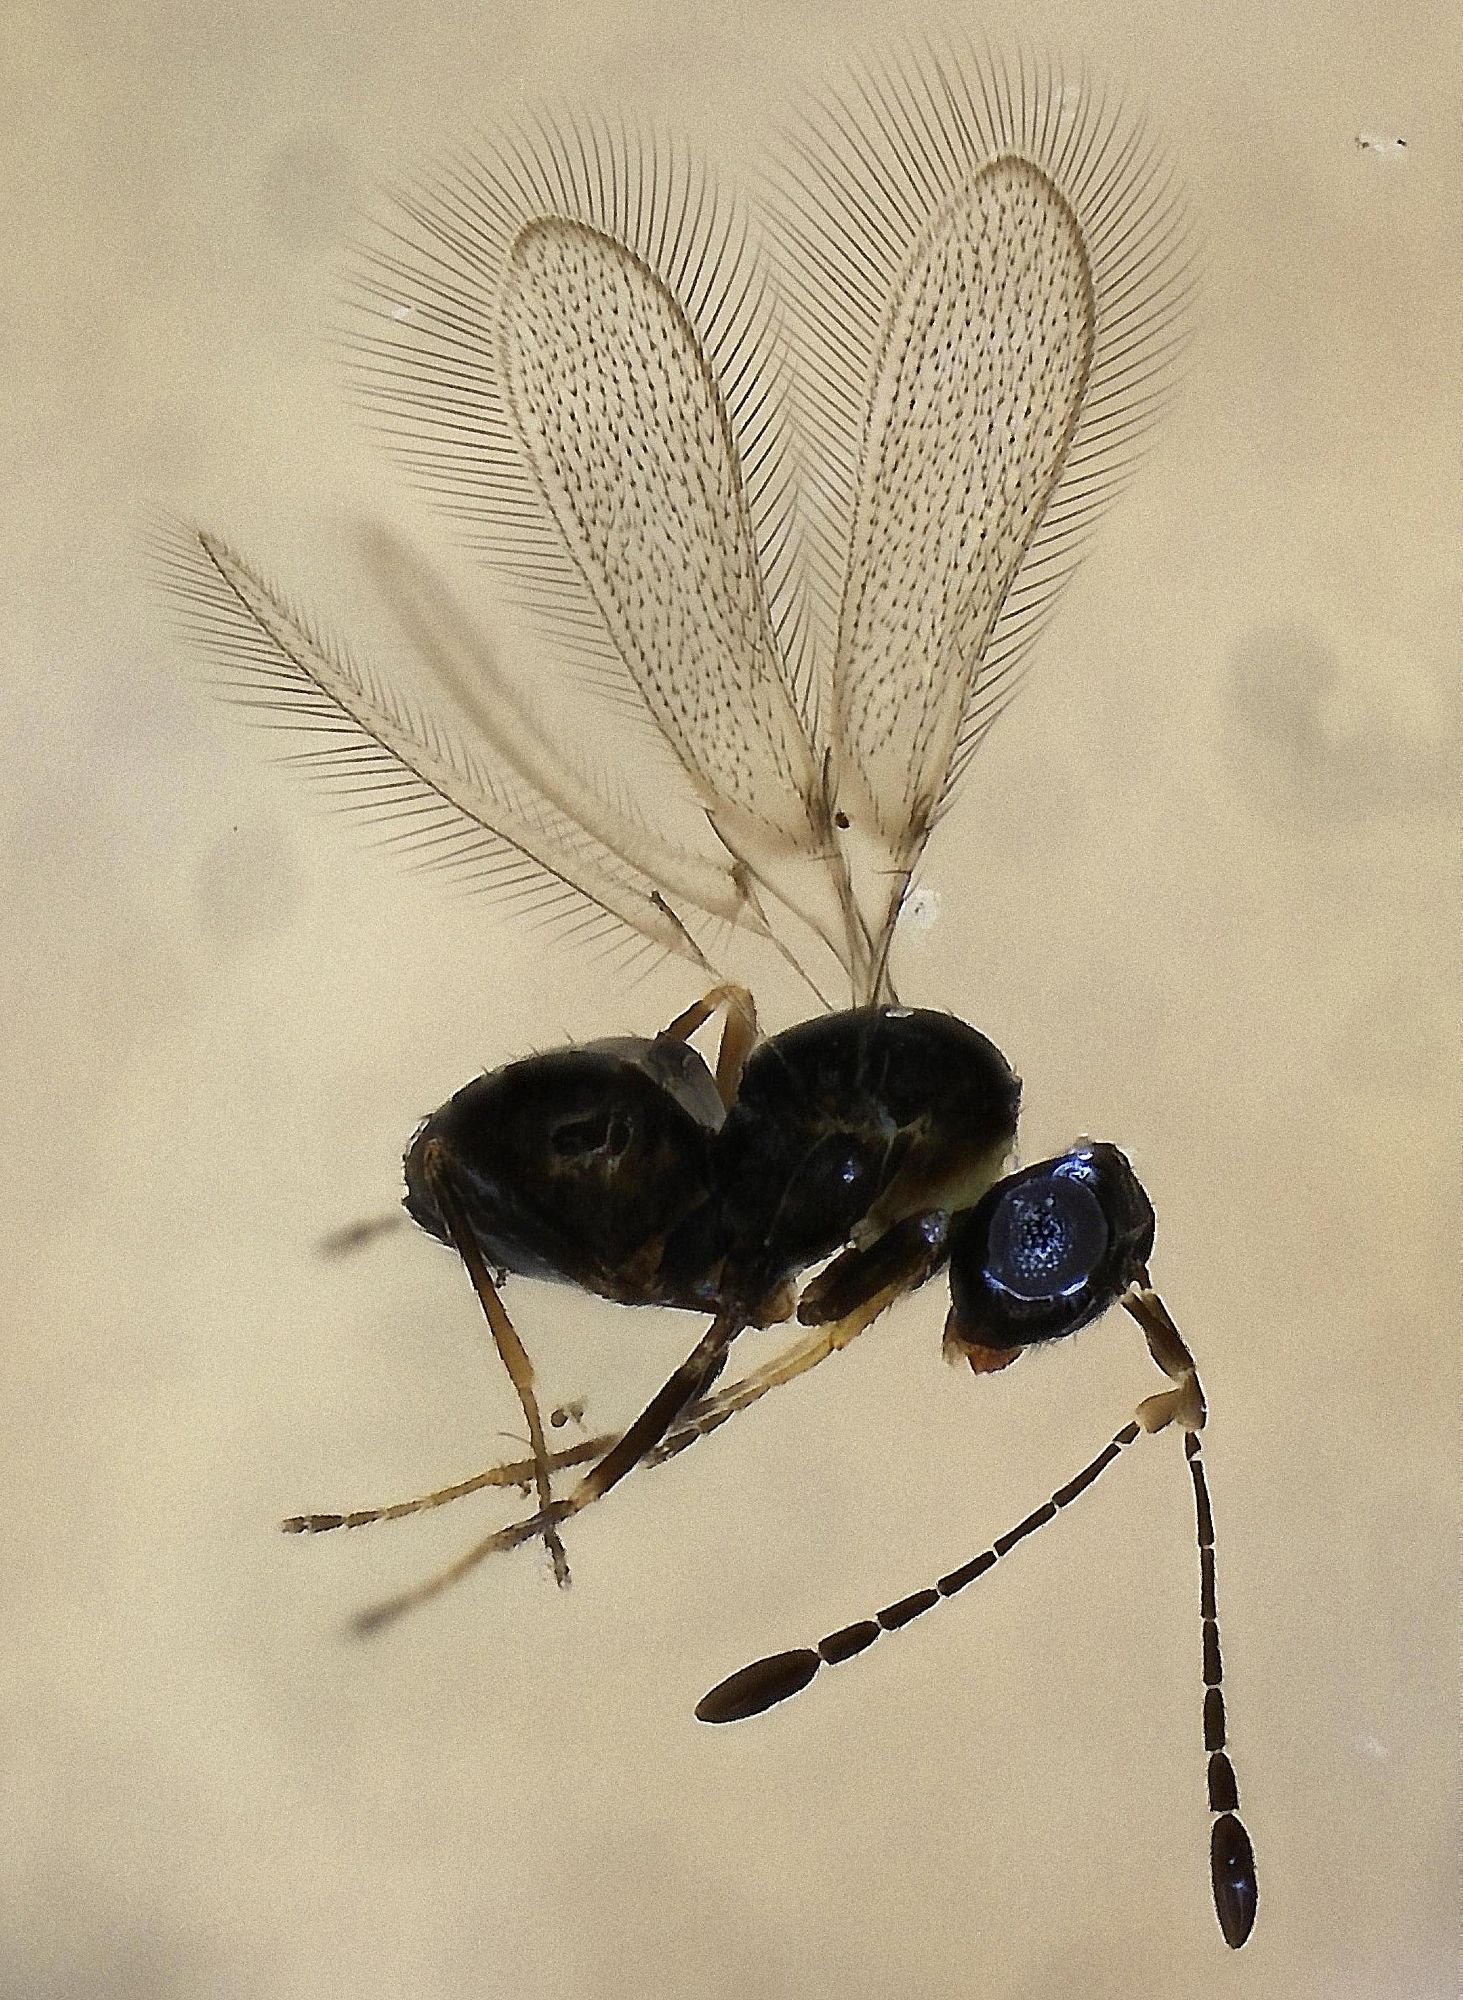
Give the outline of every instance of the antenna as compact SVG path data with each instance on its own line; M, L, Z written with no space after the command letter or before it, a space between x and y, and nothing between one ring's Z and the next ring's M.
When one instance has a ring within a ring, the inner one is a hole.
M1201 1580L1201 1621L1205 1693L1203 1714L1209 1809L1215 1816L1211 1836L1211 1875L1216 1914L1227 1944L1239 1949L1251 1934L1257 1910L1258 1890L1252 1844L1238 1813L1238 1788L1227 1745L1221 1645L1217 1617L1215 1547L1212 1512L1198 1431L1187 1431L1183 1444L1192 1479Z
M822 1638L815 1647L788 1650L751 1663L721 1681L696 1704L695 1718L712 1724L745 1720L802 1691L825 1665L837 1665L860 1654L885 1633L903 1628L983 1575L1020 1542L1047 1525L1097 1479L1147 1427L1131 1420L1066 1484L987 1549L924 1588ZM1184 1448L1193 1484L1197 1543L1200 1557L1204 1697L1203 1718L1209 1810L1214 1816L1211 1837L1211 1880L1217 1920L1227 1945L1238 1950L1250 1936L1257 1909L1258 1891L1252 1842L1238 1814L1238 1787L1228 1748L1217 1608L1213 1518L1197 1428L1185 1430Z
M1093 1483L1141 1433L1140 1423L1130 1420L1072 1480L1052 1494L1047 1501L981 1553L937 1580L936 1584L893 1602L868 1618L848 1625L822 1638L814 1648L798 1648L762 1658L733 1673L706 1694L695 1708L696 1719L713 1724L744 1720L803 1690L824 1665L837 1665L863 1652L886 1632L898 1631L984 1574L1021 1541L1045 1525Z

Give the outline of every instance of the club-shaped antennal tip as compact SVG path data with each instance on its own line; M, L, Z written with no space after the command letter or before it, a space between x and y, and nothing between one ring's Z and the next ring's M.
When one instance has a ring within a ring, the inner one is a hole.
M808 1684L823 1663L818 1651L805 1647L765 1657L731 1674L705 1695L694 1710L696 1719L710 1723L724 1723L746 1719L797 1693Z
M1250 1935L1256 1917L1258 1897L1253 1849L1245 1828L1235 1813L1227 1812L1218 1817L1213 1826L1211 1844L1211 1870L1216 1912L1225 1941L1233 1950L1242 1947Z

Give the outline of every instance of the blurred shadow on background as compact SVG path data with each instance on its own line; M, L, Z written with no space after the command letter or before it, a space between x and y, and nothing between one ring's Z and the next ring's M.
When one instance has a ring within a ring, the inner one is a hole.
M1255 627L1232 648L1229 661L1226 743L1231 769L1243 793L1278 820L1326 825L1367 824L1394 813L1428 812L1447 802L1452 761L1445 734L1408 730L1399 708L1377 693L1377 677L1354 681L1342 672L1334 651L1312 630L1298 623Z

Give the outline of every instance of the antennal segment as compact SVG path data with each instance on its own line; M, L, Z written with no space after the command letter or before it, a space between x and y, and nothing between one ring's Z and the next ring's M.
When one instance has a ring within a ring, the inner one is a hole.
M814 1648L794 1649L760 1659L727 1677L701 1699L694 1712L697 1719L711 1724L744 1720L803 1690L823 1665L836 1665L866 1650L882 1633L899 1630L985 1573L1022 1540L1044 1526L1091 1485L1143 1431L1139 1422L1129 1421L1080 1472L986 1550L937 1580L936 1584L894 1602L873 1615L823 1637Z
M1209 1809L1215 1816L1211 1838L1211 1876L1216 1913L1223 1936L1232 1949L1240 1949L1251 1934L1257 1910L1258 1891L1253 1848L1247 1831L1238 1815L1238 1787L1227 1745L1221 1645L1217 1617L1215 1546L1212 1513L1198 1431L1185 1432L1184 1446L1194 1489L1197 1540L1200 1555L1204 1698L1204 1742L1208 1756L1207 1779Z
M1250 1936L1258 1909L1258 1889L1253 1846L1238 1813L1238 1785L1228 1750L1221 1647L1218 1624L1214 1525L1199 1435L1207 1412L1191 1355L1158 1297L1144 1285L1121 1301L1145 1329L1152 1353L1175 1386L1141 1404L1137 1415L1074 1477L984 1551L926 1587L824 1637L813 1647L793 1649L759 1659L730 1675L702 1697L694 1712L700 1722L723 1723L745 1720L802 1691L825 1665L836 1665L865 1651L883 1634L901 1629L987 1572L1016 1545L1045 1526L1093 1484L1136 1438L1177 1424L1184 1430L1184 1447L1194 1492L1196 1536L1200 1560L1204 1697L1203 1718L1209 1811L1214 1815L1211 1837L1211 1884L1216 1915L1225 1942L1237 1951Z

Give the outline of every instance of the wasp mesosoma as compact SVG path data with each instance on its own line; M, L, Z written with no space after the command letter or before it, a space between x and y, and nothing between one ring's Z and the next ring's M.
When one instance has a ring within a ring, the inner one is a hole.
M405 189L359 258L351 365L406 466L538 614L553 652L581 666L580 732L545 724L531 689L505 673L447 585L397 539L374 536L375 574L456 718L427 720L211 532L181 529L168 543L166 571L189 628L242 701L307 738L296 761L352 805L389 819L402 846L485 889L531 897L693 968L700 997L661 1032L541 1053L470 1081L424 1121L405 1155L408 1214L461 1257L523 1410L530 1456L394 1506L293 1518L297 1533L396 1518L494 1486L533 1490L536 1508L360 1622L379 1626L503 1549L541 1539L566 1582L565 1524L639 1466L670 1457L847 1344L896 1299L948 1270L947 1350L982 1375L1122 1304L1169 1381L1070 1482L973 1560L863 1621L732 1674L696 1710L718 1724L751 1716L964 1588L1084 1492L1141 1432L1177 1428L1185 1439L1197 1517L1214 1898L1225 1939L1243 1944L1257 1906L1254 1863L1226 1747L1211 1515L1199 1442L1206 1409L1192 1358L1150 1281L1154 1210L1122 1152L1087 1140L1034 1167L1013 1164L1020 1084L1000 1050L954 1015L899 1004L895 928L929 845L1171 383L1191 284L1186 215L1166 160L1112 98L1053 67L908 53L807 107L771 200L766 249L683 149L619 124L539 120L516 137L477 143ZM698 1342L626 1431L550 1450L529 1356L502 1302L510 1274L703 1315ZM819 1003L814 1017L766 1037L728 955L772 949ZM635 800L586 753L613 728L605 700L632 708L643 732L614 764L636 773ZM764 1365L719 1381L739 1333L796 1319L799 1332ZM655 823L677 769L689 814ZM691 1039L720 1017L714 1068Z

